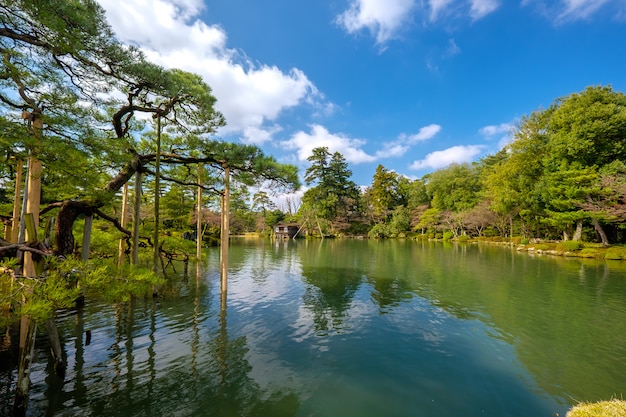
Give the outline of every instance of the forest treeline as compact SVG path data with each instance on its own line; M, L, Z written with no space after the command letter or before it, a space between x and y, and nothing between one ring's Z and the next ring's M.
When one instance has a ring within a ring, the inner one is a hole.
M493 236L600 242L605 246L626 242L626 96L608 86L591 86L580 92L556 99L549 108L535 111L523 117L511 135L513 140L498 152L471 164L454 164L413 180L379 165L369 186L362 192L350 179L351 174L342 156L338 153L330 154L327 148L316 148L309 160L312 166L306 171L305 182L313 187L305 192L296 220L309 223L309 228L330 234L364 234L376 238L418 235L425 238Z

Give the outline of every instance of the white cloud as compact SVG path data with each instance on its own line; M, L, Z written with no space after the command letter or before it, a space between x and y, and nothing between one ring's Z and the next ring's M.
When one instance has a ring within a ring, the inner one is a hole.
M454 0L429 0L428 2L430 9L430 21L433 22L437 20L444 11Z
M609 3L610 0L563 0L564 6L564 10L559 15L556 20L558 22L586 19L593 14L605 4Z
M431 124L420 128L419 132L415 134L406 137L406 141L410 144L414 144L414 143L428 140L434 137L441 130L441 126L436 124Z
M500 5L498 0L471 0L470 15L473 20L478 20L487 15L495 11Z
M324 127L320 125L311 125L311 132L307 133L302 131L296 133L287 141L283 141L283 146L288 149L297 149L298 159L303 162L311 155L314 148L321 147L327 147L331 153L337 152L341 153L347 162L356 164L375 161L376 157L369 155L360 148L365 144L365 140L349 138L342 134L335 134L331 133Z
M563 24L575 21L588 19L605 5L614 4L619 6L624 4L622 0L563 0L555 4L550 3L543 0L524 0L520 3L522 7L528 6L532 6L548 18L552 20L557 24Z
M402 133L396 141L388 142L383 145L383 149L376 152L376 159L384 158L399 157L404 155L409 150L411 146L419 142L427 141L435 136L441 130L441 126L434 124L433 124L422 127L416 134L409 135Z
M469 145L465 146L456 146L440 151L436 151L428 154L424 159L415 161L410 165L410 169L417 170L430 168L434 170L448 166L453 163L461 163L470 162L479 154L483 151L485 147L481 145Z
M503 123L499 125L489 125L479 129L479 133L485 136L493 136L501 134L509 134L514 129L514 125L510 123Z
M491 140L494 136L499 136L498 141L498 150L502 148L513 141L515 130L515 123L503 123L499 125L490 125L479 129L479 133Z
M347 33L355 33L367 28L375 38L377 44L382 45L394 37L404 23L410 18L410 14L415 6L415 0L352 0L349 9L337 17L337 22L346 29Z
M375 155L377 159L386 158L400 157L404 155L411 148L405 144L401 142L391 142L383 144L383 149L377 151Z
M115 0L97 0L107 12L107 18L119 38L124 42L135 44L141 47L151 61L169 68L174 67L199 74L211 86L218 101L215 107L226 117L227 125L220 133L227 134L241 134L246 142L258 144L270 140L277 128L271 124L284 110L306 103L311 104L319 101L321 96L313 84L301 70L294 68L286 72L274 66L254 64L240 53L227 47L227 35L221 27L204 23L198 17L205 3L200 0L126 0L122 2Z
M470 0L467 2L460 2L453 0L428 0L428 6L430 10L430 22L434 22L441 19L444 16L451 15L454 17L466 16L468 12L467 8L467 4L469 4L469 15L472 20L478 20L487 15L497 10L500 4L500 0Z
M445 53L444 52L444 57L450 57L459 54L461 51L460 47L457 44L455 40L451 38L448 43L448 47Z

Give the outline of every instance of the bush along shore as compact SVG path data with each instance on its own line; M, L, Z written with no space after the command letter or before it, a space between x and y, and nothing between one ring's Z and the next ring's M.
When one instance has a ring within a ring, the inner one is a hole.
M454 237L445 233L438 237L433 237L425 235L417 235L412 237L417 240L440 241L444 242L448 241L464 243L482 244L486 244L515 247L517 251L526 252L533 254L542 254L558 256L600 259L611 260L626 260L626 245L620 245L604 246L600 243L593 243L578 241L557 241L534 239L528 239L520 237L507 238L497 237L491 237L471 238L465 235Z
M609 401L602 401L591 403L581 403L573 407L566 415L566 417L611 417L626 416L626 401L622 400L614 399Z

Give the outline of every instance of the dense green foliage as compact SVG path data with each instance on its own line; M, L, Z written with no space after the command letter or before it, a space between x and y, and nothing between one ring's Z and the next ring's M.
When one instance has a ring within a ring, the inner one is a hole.
M626 242L626 96L607 87L590 87L581 92L557 99L548 109L534 112L521 120L510 143L497 153L472 164L453 164L413 181L379 165L370 185L360 197L360 217L354 220L366 225L370 237L397 237L416 232L424 236L514 237L601 242L605 245ZM342 221L331 208L338 207L334 196L341 190L334 182L322 182L307 192L301 212L304 219L313 207L329 222ZM310 159L312 164L307 173L306 180L325 179L329 151L318 148Z
M20 207L26 200L40 224L38 233L45 246L36 246L30 234L30 245L63 258L71 258L83 251L74 236L82 237L83 219L95 217L91 241L91 258L112 259L123 257L139 264L152 258L141 252L152 251L166 261L189 258L196 248L189 240L194 239L197 215L201 213L202 239L209 243L219 231L220 198L231 194L235 232L254 229L261 214L249 215L249 187L267 187L277 192L290 191L299 186L296 166L278 163L255 146L224 142L213 138L216 129L227 122L214 106L216 101L211 89L199 75L176 69L166 69L149 61L136 47L123 44L113 34L101 6L94 0L0 0L0 151L3 161L0 165L0 216L1 224L0 257L10 259L16 257L15 239L11 234L14 202ZM41 186L41 202L24 191L28 176L27 164L42 163ZM47 255L46 286L56 282L55 274L64 268ZM116 274L106 268L100 275L112 289ZM59 299L73 300L75 288L69 286L67 294L46 305L60 307ZM121 212L122 188L128 188L128 207L124 216ZM11 260L9 269L19 273L20 266ZM203 191L202 208L198 211L198 192ZM138 248L130 259L131 238ZM48 287L43 293L61 293ZM23 174L21 185L17 184L18 174ZM123 275L130 277L137 275L127 271ZM67 280L63 273L59 281Z
M331 155L327 147L314 148L312 155L308 159L311 165L306 171L305 179L308 186L313 183L317 184L305 192L302 199L302 206L301 211L305 221L310 221L314 218L318 225L321 220L330 225L331 231L346 229L350 223L356 220L360 209L359 205L360 195L357 185L350 178L352 173L348 168L347 163L342 155L336 152ZM319 233L326 233L321 229Z

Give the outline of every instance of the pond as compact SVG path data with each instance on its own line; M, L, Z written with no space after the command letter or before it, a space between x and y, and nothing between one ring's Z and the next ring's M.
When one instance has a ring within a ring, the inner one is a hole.
M220 297L219 249L209 249L200 276L173 277L158 299L144 299L117 305L88 302L83 310L59 313L58 324L67 358L67 372L62 382L53 374L44 329L38 335L28 415L33 416L421 416L564 416L571 404L623 396L626 392L626 266L622 263L532 255L501 247L407 241L327 240L308 241L236 240L231 244L227 298ZM16 370L4 363L0 370L0 415L9 412Z

